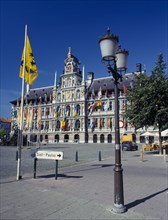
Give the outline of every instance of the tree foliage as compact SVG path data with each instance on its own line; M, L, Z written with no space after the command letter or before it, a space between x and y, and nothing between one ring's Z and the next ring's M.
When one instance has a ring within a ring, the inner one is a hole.
M5 134L6 136L6 132L5 128L1 128L0 131L0 139L4 138Z
M12 146L17 146L18 134L18 129L15 129L13 134L10 139L10 143L8 143Z
M156 67L152 71L150 77L142 73L138 74L135 78L134 84L133 88L127 90L127 97L128 103L127 108L125 112L125 117L127 122L134 124L135 128L138 128L146 126L151 126L158 127L159 131L163 130L168 127L168 80L166 70L166 64L163 59L163 55L161 54L157 58Z

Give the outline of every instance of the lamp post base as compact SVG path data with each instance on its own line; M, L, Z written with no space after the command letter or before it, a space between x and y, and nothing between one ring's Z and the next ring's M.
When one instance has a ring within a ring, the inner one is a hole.
M112 212L120 214L126 212L127 210L126 206L122 205L123 204L117 205L119 204L114 204L113 209L112 207Z

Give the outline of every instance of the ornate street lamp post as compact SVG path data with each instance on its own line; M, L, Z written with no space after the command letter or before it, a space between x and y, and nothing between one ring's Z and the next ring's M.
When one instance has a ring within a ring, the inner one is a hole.
M118 89L118 85L119 81L122 81L122 77L121 73L126 70L126 66L128 54L128 51L124 50L122 50L120 46L117 50L118 38L118 37L112 34L110 34L110 30L108 27L107 32L107 34L101 37L99 40L100 47L103 61L107 62L107 69L109 73L111 73L114 79L115 104L115 158L114 179L114 201L113 212L118 213L122 213L126 211L126 207L124 206L124 202L123 181L123 171L121 161L121 152L120 141L119 120L119 110Z

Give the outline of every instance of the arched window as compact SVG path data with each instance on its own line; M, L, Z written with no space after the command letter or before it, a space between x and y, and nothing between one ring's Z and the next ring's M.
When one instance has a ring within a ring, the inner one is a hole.
M43 136L41 134L40 136L40 142L44 141L43 140Z
M77 108L77 115L80 115L80 105L78 103Z
M48 106L46 109L46 116L50 115L49 114L49 112L50 110Z
M76 98L79 99L80 99L80 90L77 90L76 94Z
M69 135L65 134L67 135L64 135L64 142L68 142L69 140Z
M57 100L60 101L61 101L61 93L58 93L58 97Z
M71 78L68 78L68 87L71 87Z
M69 131L71 126L70 121L71 120L66 120L66 122L65 127L67 131Z
M36 142L37 140L37 135L31 135L30 138L31 143L32 142Z
M109 104L109 109L111 112L112 108L112 101L110 101Z
M74 108L74 116L78 115L79 117L80 113L80 105L78 104L76 104Z
M95 133L93 136L93 143L97 143L97 135Z
M74 130L75 130L79 131L80 129L80 120L77 119L75 122L75 126Z
M46 121L45 124L45 130L48 131L49 127L49 121Z
M100 137L100 143L104 143L104 134L101 134Z
M61 110L60 106L58 106L56 107L55 116L57 117L61 115Z
M35 135L34 138L34 142L37 142L37 135Z
M68 104L66 107L66 116L70 116L70 106Z
M60 130L60 121L58 120L56 120L55 127L56 132L57 131Z
M112 143L112 135L110 134L108 134L107 138L107 142L110 143Z
M45 135L45 142L48 143L48 135Z
M57 142L58 144L59 140L59 135L57 135L59 134L55 135L55 142Z
M74 142L79 142L79 136L80 135L76 134L74 136Z
M44 124L45 123L41 122L41 130L45 129L44 128Z

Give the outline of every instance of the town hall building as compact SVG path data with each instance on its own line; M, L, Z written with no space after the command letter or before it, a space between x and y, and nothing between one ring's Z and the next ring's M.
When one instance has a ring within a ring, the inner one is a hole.
M28 87L24 97L23 132L23 136L27 143L106 143L115 143L115 119L114 82L112 76L94 79L94 72L88 72L86 81L84 78L84 67L81 71L80 62L71 52L71 48L68 48L68 53L64 63L64 69L63 73L60 77L60 82L57 84L57 74L55 77L54 86L32 89ZM120 128L120 135L127 133L134 133L135 129L134 126L126 123L123 114L127 104L126 96L126 90L133 85L134 73L128 73L123 76L123 80L119 84L119 112L120 116L119 120ZM12 132L19 127L20 119L20 107L21 97L11 102L12 106Z

